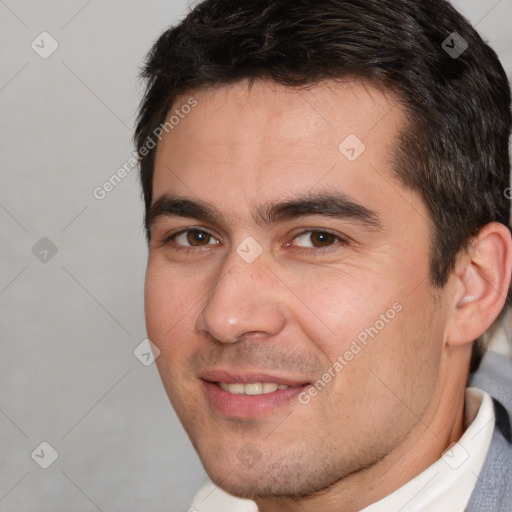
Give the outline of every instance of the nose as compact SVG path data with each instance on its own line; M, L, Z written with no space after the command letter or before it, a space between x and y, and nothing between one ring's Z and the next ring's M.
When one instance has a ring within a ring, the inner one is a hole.
M285 326L286 318L282 293L280 298L278 283L279 281L261 257L249 264L234 252L227 257L221 273L220 272L196 321L196 327L199 331L207 333L219 342L226 343L235 343L248 334L257 334L261 336L273 336L279 333Z

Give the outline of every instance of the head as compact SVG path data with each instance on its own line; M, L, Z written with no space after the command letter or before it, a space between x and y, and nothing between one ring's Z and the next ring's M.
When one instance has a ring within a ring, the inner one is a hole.
M391 456L417 427L419 417L433 419L433 406L461 394L469 371L477 368L485 348L481 337L503 309L510 279L509 182L510 90L506 75L494 52L447 2L418 0L206 0L158 39L150 53L143 73L148 82L136 129L150 253L146 285L146 313L149 337L162 351L157 363L169 397L211 477L233 493L248 496L285 496L313 494ZM254 379L278 378L294 386L283 392L280 406L257 401L254 415L241 403L214 408L212 402L224 400L214 387L228 368L227 381L246 372ZM244 449L257 463L243 465ZM296 387L298 400L286 401Z

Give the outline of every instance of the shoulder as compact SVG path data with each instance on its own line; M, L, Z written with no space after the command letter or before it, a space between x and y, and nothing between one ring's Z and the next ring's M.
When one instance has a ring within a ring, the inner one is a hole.
M495 400L499 401L512 417L512 360L492 351L488 351L485 355L479 368L475 373L470 376L469 385L483 390L490 394Z
M495 413L496 424L488 454L466 512L512 512L512 367L512 361L496 353L487 352L478 371L473 374L470 379L470 385L487 392L493 397Z

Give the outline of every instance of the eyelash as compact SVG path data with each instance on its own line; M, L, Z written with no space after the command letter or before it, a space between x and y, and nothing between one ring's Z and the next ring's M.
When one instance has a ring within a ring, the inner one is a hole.
M300 232L293 236L293 240L306 234L311 233L319 233L333 235L341 246L345 246L349 243L347 239L328 229L309 229ZM181 234L194 231L207 234L215 238L213 234L202 228L185 228L166 237L162 241L162 246L170 245L168 244ZM306 251L315 255L329 252L335 249L337 245L333 244L329 246L316 248L296 247L299 251ZM185 246L173 245L172 249L186 255L191 252L195 252L204 247L208 247L208 245L204 246L190 247ZM288 244L286 246L288 247L292 244Z

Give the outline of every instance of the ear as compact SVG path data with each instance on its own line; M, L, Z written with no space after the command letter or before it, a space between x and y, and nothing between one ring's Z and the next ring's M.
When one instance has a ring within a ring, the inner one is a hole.
M446 343L453 346L471 343L480 336L490 327L501 311L505 303L511 278L512 260L512 239L510 231L505 225L495 222L485 225L473 240L467 251L458 260L454 274L455 280L451 306L451 314L447 324L446 337Z

